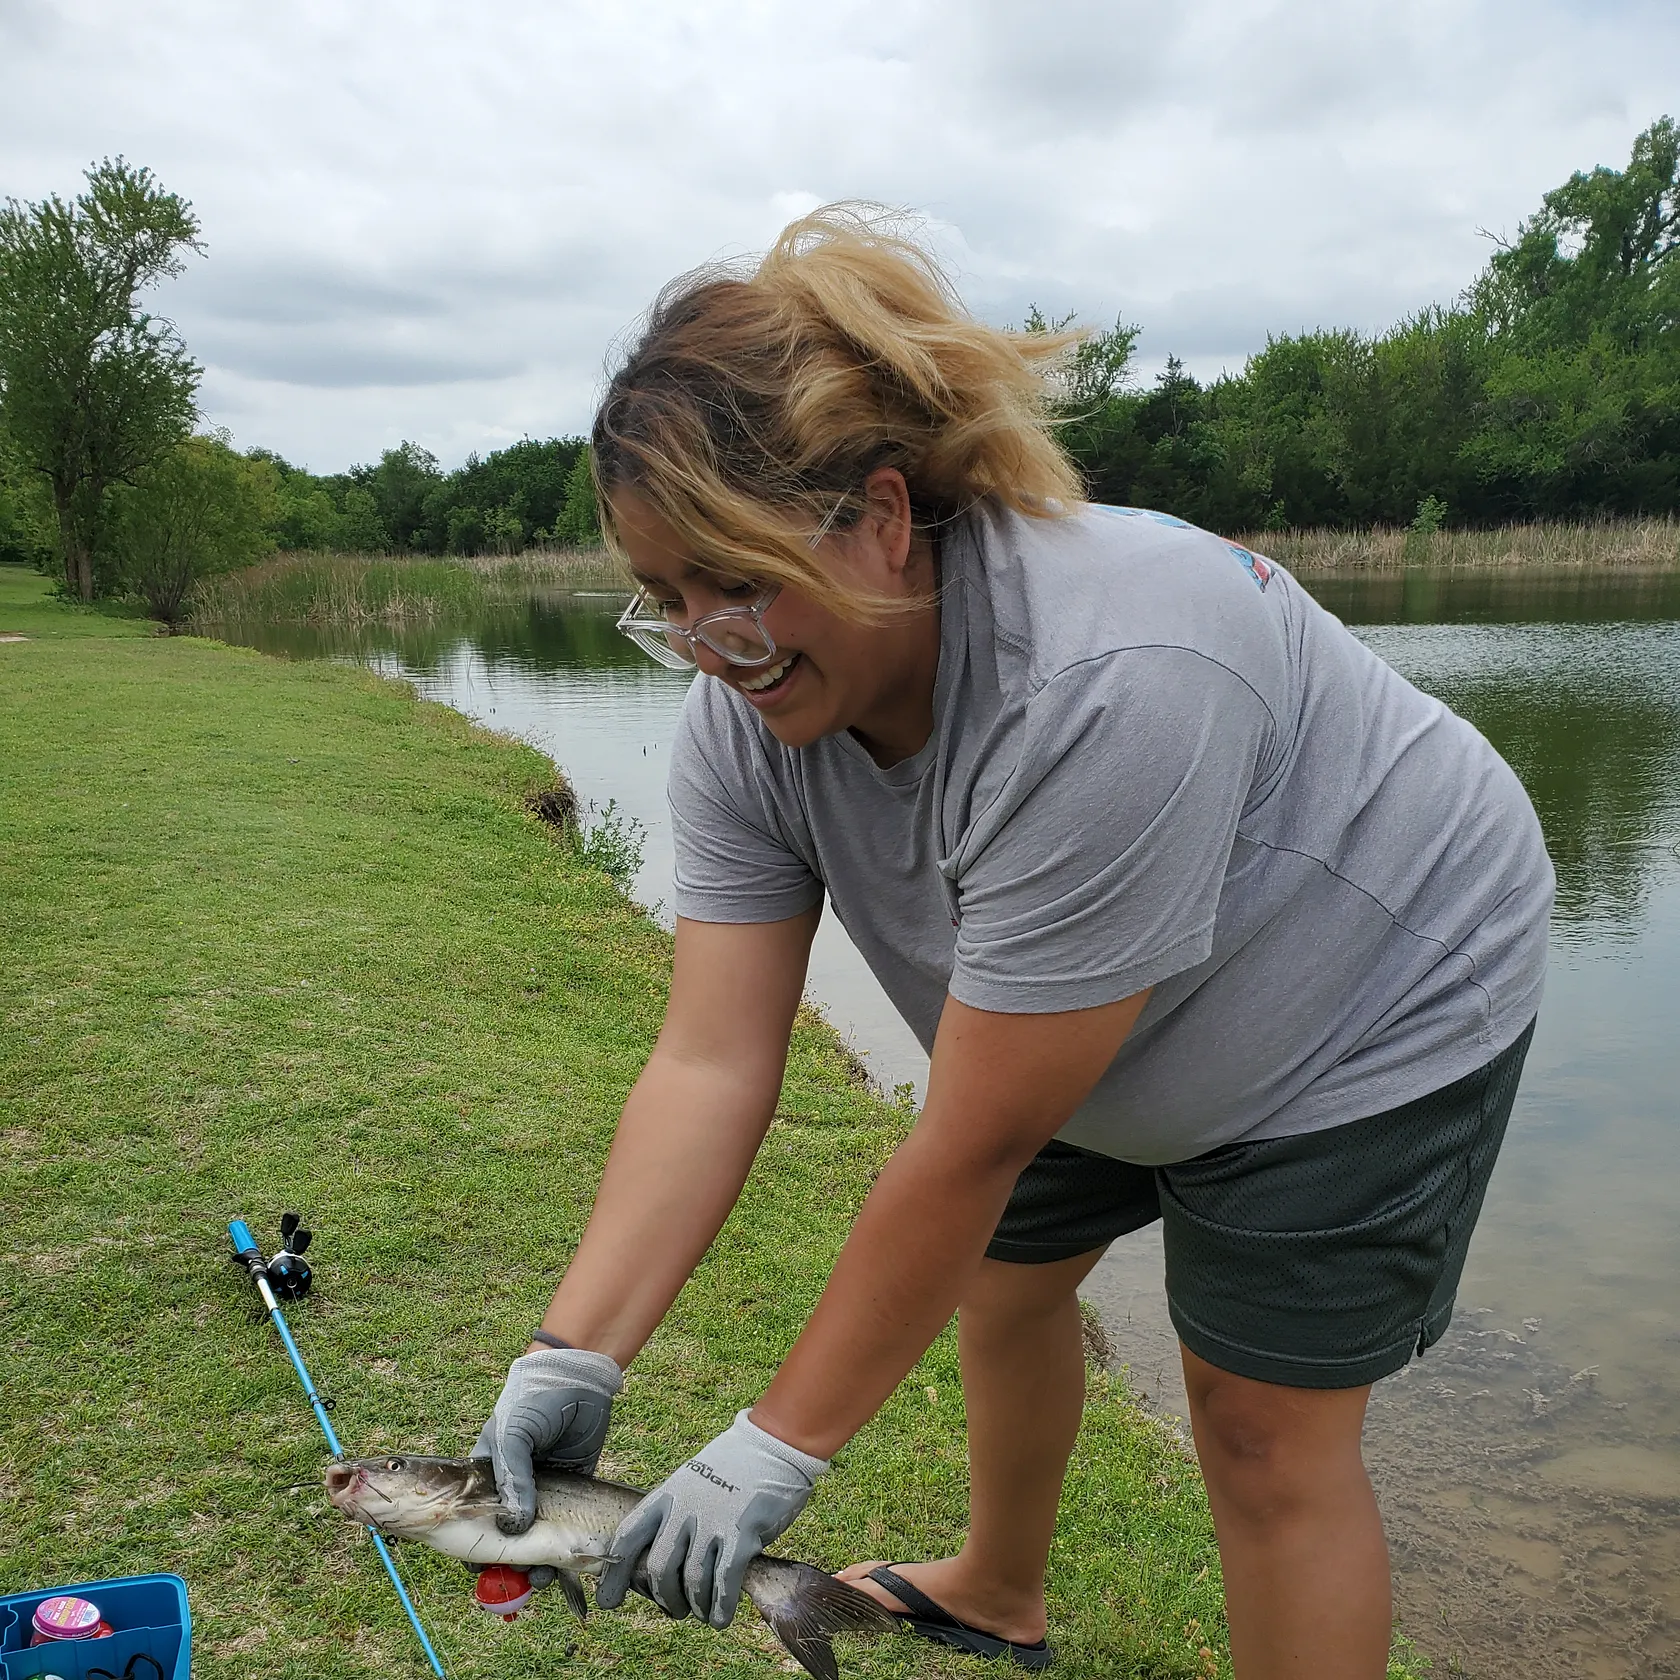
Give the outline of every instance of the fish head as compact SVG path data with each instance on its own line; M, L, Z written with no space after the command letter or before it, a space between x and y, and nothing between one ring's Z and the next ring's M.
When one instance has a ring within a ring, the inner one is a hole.
M329 1501L346 1516L394 1535L418 1537L446 1522L469 1514L479 1505L498 1510L493 1471L489 1460L433 1458L417 1454L344 1460L330 1466L324 1476Z

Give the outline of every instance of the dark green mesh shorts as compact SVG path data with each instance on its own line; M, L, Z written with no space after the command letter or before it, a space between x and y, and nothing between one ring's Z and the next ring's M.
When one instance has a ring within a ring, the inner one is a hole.
M1396 1371L1438 1339L1448 1325L1469 1241L1509 1118L1533 1023L1518 1040L1478 1071L1434 1093L1378 1115L1299 1136L1230 1145L1186 1162L1151 1169L1052 1141L1022 1173L987 1252L995 1260L1040 1264L1090 1252L1159 1218L1163 1221L1168 1306L1183 1344L1219 1369L1277 1384L1315 1388L1357 1387Z

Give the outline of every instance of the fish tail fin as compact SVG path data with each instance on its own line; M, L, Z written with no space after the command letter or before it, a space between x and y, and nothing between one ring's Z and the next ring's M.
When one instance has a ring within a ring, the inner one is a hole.
M794 1561L761 1556L748 1568L743 1589L788 1651L815 1680L838 1680L839 1670L831 1642L835 1634L875 1638L898 1631L898 1620L875 1599L818 1568Z

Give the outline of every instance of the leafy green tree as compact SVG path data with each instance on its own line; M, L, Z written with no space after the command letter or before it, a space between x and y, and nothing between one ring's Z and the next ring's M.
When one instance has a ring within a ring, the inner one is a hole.
M45 505L44 487L36 477L20 469L9 457L4 438L0 433L0 563L25 563L45 571L52 562L50 509Z
M598 545L602 537L589 451L586 445L579 451L567 477L565 503L555 518L553 531L556 542L578 546Z
M564 513L570 473L585 446L580 438L560 438L541 441L527 439L486 456L470 455L462 467L447 475L427 499L428 545L436 550L471 554L487 547L509 552L546 538ZM521 533L514 539L509 514L518 518Z
M1627 170L1596 168L1545 194L1541 211L1520 226L1515 241L1502 242L1471 294L1495 335L1514 348L1534 351L1580 347L1600 335L1628 350L1647 349L1680 326L1680 129L1666 116L1637 136Z
M68 589L89 601L101 583L100 535L110 489L136 480L185 436L194 418L199 367L191 360L172 323L143 309L140 297L159 282L184 272L183 252L202 252L199 223L187 201L164 189L151 172L118 158L88 169L86 190L68 203L54 194L34 204L8 199L0 212L0 420L15 458L49 484Z
M427 500L443 479L436 456L421 446L405 440L398 448L384 451L377 466L354 468L348 476L371 496L389 545L400 550L428 548Z
M510 505L491 510L484 522L485 534L488 546L493 552L504 555L512 555L521 551L525 546L527 532L524 523L515 509Z
M343 493L338 515L333 527L334 537L331 546L352 552L386 552L392 546L389 534L381 518L379 506L373 493L359 484L351 484Z
M223 435L188 437L151 464L132 485L112 495L111 544L124 584L144 601L151 615L172 626L186 617L193 591L203 578L251 563L274 545L270 533L278 498L278 475L270 463L237 454Z
M1488 333L1493 358L1486 382L1486 423L1465 447L1465 457L1494 496L1525 512L1557 516L1593 511L1671 511L1680 505L1680 129L1666 116L1636 138L1627 169L1580 172L1544 197L1541 210L1496 251L1470 297Z

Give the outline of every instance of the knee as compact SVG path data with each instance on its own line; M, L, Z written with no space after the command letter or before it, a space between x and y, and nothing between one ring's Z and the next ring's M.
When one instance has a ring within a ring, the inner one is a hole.
M1077 1284L1079 1277L1060 1265L1035 1266L996 1261L989 1258L984 1261L959 1305L959 1321L964 1336L1019 1338L1069 1315L1078 1322Z
M1195 1442L1211 1495L1232 1515L1252 1525L1271 1525L1312 1508L1365 1481L1359 1446L1358 1416L1337 1390L1320 1394L1229 1377L1206 1384L1192 1399Z

